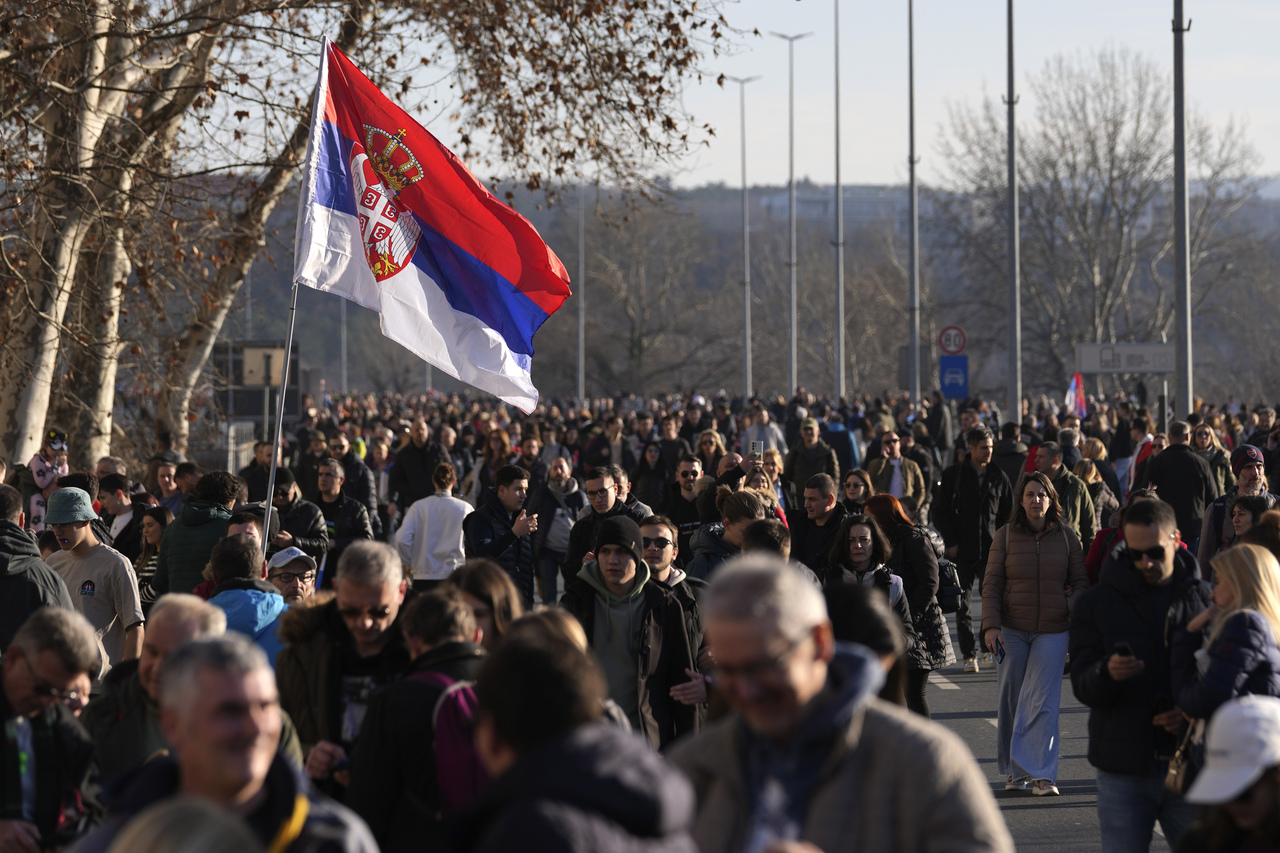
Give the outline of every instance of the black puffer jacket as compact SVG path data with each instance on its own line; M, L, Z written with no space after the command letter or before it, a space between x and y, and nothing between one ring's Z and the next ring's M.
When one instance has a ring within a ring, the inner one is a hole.
M1210 604L1211 586L1201 579L1197 562L1184 548L1177 551L1170 592L1170 604L1163 618L1153 618L1150 599L1162 591L1147 585L1123 551L1124 543L1118 543L1102 564L1099 584L1081 593L1072 608L1069 647L1071 678L1075 697L1090 708L1088 758L1092 765L1107 772L1146 776L1155 757L1169 758L1176 747L1175 737L1152 724L1153 715L1174 708L1171 651L1173 636ZM1105 667L1118 641L1126 641L1146 666L1138 676L1119 682L1113 681Z
M282 510L278 510L280 516L282 529L294 537L293 546L300 548L319 563L326 554L328 539L327 526L322 512L317 505L296 496L294 501ZM326 566L326 574L332 576L336 569L336 565ZM281 549L272 547L269 554Z
M533 748L490 786L459 823L456 849L465 853L507 853L511 851L556 851L560 853L697 853L689 832L696 802L690 782L677 770L638 739L604 723L582 726L569 734Z
M506 571L522 594L527 607L532 606L535 572L531 536L517 537L513 530L513 518L503 505L494 488L489 488L484 494L479 508L467 515L463 523L465 553L468 559L480 557L495 561Z
M336 575L337 565L344 550L354 541L375 539L375 532L368 513L364 505L354 498L341 493L337 498L341 503L337 518L331 529L326 518L326 535L331 536L334 546L329 553L326 565L326 586L331 586L331 578ZM333 509L325 503L322 495L320 506L322 517L325 509Z
M938 563L932 542L924 529L913 525L900 524L889 534L893 552L887 564L892 573L902 578L905 597L909 608L917 640L908 653L907 659L911 668L931 671L956 663L945 619L936 598L939 581Z
M55 606L72 611L73 605L66 587L60 576L42 561L39 549L29 534L10 521L3 519L0 523L0 650L7 648L17 630L32 612L44 606Z
M361 458L355 453L354 449L349 449L347 453L340 461L343 466L345 481L342 487L342 494L361 503L365 508L372 526L374 537L381 537L382 529L377 509L377 490L373 473Z

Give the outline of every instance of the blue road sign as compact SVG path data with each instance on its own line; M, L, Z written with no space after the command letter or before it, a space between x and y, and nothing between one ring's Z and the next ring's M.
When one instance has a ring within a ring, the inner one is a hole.
M967 399L969 395L968 386L968 357L964 355L941 355L939 358L940 384L943 397L949 399Z

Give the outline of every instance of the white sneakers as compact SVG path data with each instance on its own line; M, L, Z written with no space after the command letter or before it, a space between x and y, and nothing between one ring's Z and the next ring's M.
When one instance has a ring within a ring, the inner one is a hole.
M1032 785L1032 794L1035 796L1059 796L1060 792L1056 785L1050 781L1045 779L1036 779Z
M1009 791L1026 790L1030 787L1031 783L1029 779L1025 777L1015 779L1012 775L1006 777L1005 791Z
M970 656L965 659L964 672L969 673L975 673L979 672L979 666L977 656Z

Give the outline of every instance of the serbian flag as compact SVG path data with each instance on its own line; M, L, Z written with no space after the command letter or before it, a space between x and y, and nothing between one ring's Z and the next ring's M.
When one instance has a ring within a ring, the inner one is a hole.
M450 150L375 87L341 51L326 41L320 70L297 219L294 274L296 283L345 297L379 313L382 333L438 368L529 413L539 397L530 377L533 335L571 293L566 269L526 219L491 194Z
M1065 404L1073 413L1083 421L1087 416L1087 406L1083 386L1082 375L1078 373L1073 376L1066 395Z

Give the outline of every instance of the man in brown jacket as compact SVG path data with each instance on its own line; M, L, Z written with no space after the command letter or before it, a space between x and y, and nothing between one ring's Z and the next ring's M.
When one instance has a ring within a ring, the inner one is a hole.
M716 650L716 682L735 713L674 748L668 757L692 780L698 804L693 836L701 853L764 849L774 842L805 841L828 853L885 853L943 848L955 851L1013 851L1012 840L977 764L959 738L943 728L874 698L884 676L878 659L862 647L836 647L822 594L780 559L759 553L734 560L718 572L702 603L709 644Z

